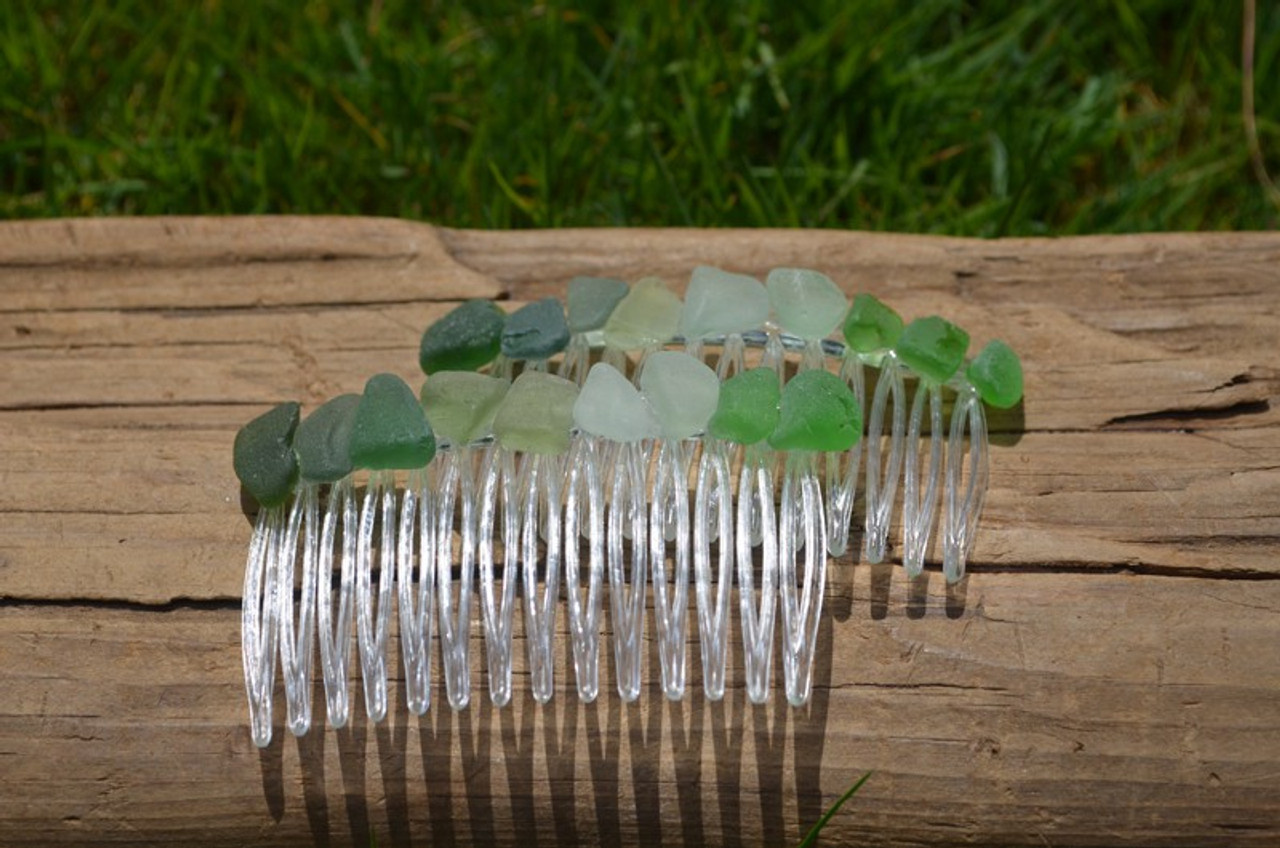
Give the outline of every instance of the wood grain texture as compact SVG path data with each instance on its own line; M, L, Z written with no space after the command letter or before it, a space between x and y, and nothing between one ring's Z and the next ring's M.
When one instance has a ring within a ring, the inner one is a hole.
M831 801L867 769L875 775L825 833L823 844L1275 845L1280 835L1280 234L1181 235L990 241L815 231L570 230L549 232L459 232L388 220L321 218L84 220L0 224L0 690L0 844L352 844L574 844L793 844ZM999 335L1025 356L1027 399L1022 411L993 417L992 485L969 579L949 590L935 568L911 585L897 569L840 559L832 567L812 706L748 705L733 671L725 703L663 701L653 654L641 703L620 705L606 660L601 702L583 706L566 688L545 708L520 695L508 710L489 708L477 662L473 706L412 719L399 699L387 723L319 731L296 741L281 728L263 753L249 743L239 657L239 593L249 529L228 457L235 428L271 403L294 397L309 405L389 370L415 382L419 332L460 298L503 297L517 302L559 293L574 274L660 275L677 288L701 262L759 274L780 265L819 266L849 291L872 291L910 317L937 312L967 327L978 345Z

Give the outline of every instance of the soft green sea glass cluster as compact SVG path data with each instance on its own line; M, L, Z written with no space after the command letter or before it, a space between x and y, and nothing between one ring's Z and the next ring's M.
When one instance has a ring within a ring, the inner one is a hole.
M745 369L723 381L701 358L701 346L744 337L786 337L817 350L839 329L845 349L873 366L891 356L924 383L975 391L986 404L1004 409L1019 403L1023 391L1019 358L1003 341L992 341L966 364L969 334L941 317L931 316L908 322L870 293L848 298L828 277L814 270L784 268L771 270L763 284L752 276L701 266L693 271L684 302L658 278L644 278L630 286L616 279L580 277L569 282L567 308L552 297L530 303L509 314L489 300L466 301L431 325L422 337L418 361L427 378L417 395L399 376L379 373L368 381L362 393L337 396L302 419L296 402L280 405L247 424L235 438L234 467L246 490L266 507L284 503L299 481L330 484L357 470L419 469L432 461L439 441L455 449L492 437L505 450L557 455L567 450L575 433L623 443L652 439L680 440L701 437L786 451L836 452L851 449L863 434L862 410L847 381L820 367L803 367L788 380L781 365ZM605 348L607 355L571 380L555 375L549 362L576 343ZM640 355L636 375L622 372L628 353ZM665 349L683 339L690 351Z

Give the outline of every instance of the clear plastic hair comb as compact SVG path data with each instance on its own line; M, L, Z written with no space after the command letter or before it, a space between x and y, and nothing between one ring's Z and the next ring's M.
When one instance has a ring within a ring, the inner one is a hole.
M398 376L377 374L360 394L336 397L301 419L297 403L282 404L247 424L235 438L235 471L260 506L247 559L242 624L245 677L254 743L268 745L277 658L283 670L289 729L304 734L311 724L310 683L317 631L329 723L339 728L350 718L348 675L355 641L366 710L374 722L386 716L390 619L397 614L407 705L417 715L429 709L437 636L446 699L457 710L472 698L470 632L476 615L482 625L488 697L501 707L513 696L513 668L523 661L533 698L545 703L555 692L557 618L565 615L577 694L586 702L598 697L605 611L618 694L625 702L639 698L644 684L645 626L653 626L665 696L685 696L691 642L696 642L705 697L723 698L730 641L740 637L746 693L757 704L768 698L776 636L780 634L784 688L793 706L808 701L828 560L846 555L859 481L864 478L863 556L873 563L884 559L901 490L901 558L909 577L921 573L936 528L944 575L952 582L963 576L988 484L985 404L1010 407L1022 398L1021 366L1010 348L995 340L966 365L968 334L937 316L905 324L892 309L865 293L850 302L827 277L812 270L775 269L764 284L751 277L700 266L693 272L684 304L660 282L579 278L570 283L567 312L554 298L533 303L510 315L488 301L466 302L425 331L419 361L428 376L418 397ZM516 607L522 611L525 658L515 657ZM729 633L735 582L741 630ZM696 639L690 632L689 605L696 609Z

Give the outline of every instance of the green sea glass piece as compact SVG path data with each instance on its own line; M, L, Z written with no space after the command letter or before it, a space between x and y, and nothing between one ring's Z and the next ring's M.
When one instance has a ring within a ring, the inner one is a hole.
M780 450L844 451L859 441L862 428L861 412L852 392L844 381L828 371L813 369L799 372L781 390L778 423L768 439L770 446Z
M526 305L510 315L506 320L501 337L501 352L511 360L538 360L545 359L565 349L569 340L569 331L561 303L556 298L547 298Z
M493 432L502 447L509 450L540 454L559 454L567 451L573 419L573 411L579 388L572 382L543 372L526 371L516 379L498 407L493 424Z
M892 349L902 334L904 322L897 312L870 294L860 293L855 296L851 307L844 321L843 332L846 341L850 348L859 353L868 353Z
M646 357L640 377L640 389L643 397L653 409L661 424L663 436L669 439L686 439L704 431L717 406L720 384L715 372L706 365L684 351L657 351Z
M437 436L456 446L468 444L489 434L498 406L508 390L510 384L503 379L469 371L445 371L433 375L424 382L420 395L429 423Z
M679 327L682 305L678 297L666 287L660 279L651 277L638 281L613 311L604 325L604 336L607 344L625 350L633 350L667 342L675 336Z
M298 457L300 474L303 479L317 483L331 483L342 479L353 471L350 453L350 446L356 411L361 399L359 394L342 394L320 406L298 425L293 444Z
M770 305L768 292L762 284L753 277L706 266L694 268L686 294L679 332L687 339L697 339L760 329L768 318Z
M710 436L746 445L757 443L770 435L776 427L779 416L780 387L778 375L773 369L760 367L741 372L724 382L720 388L717 408L708 425L707 431Z
M372 470L409 469L424 467L430 462L436 451L435 438L421 405L410 387L400 377L390 374L378 374L368 380L356 411L351 438L351 459L354 467Z
M611 364L600 362L592 366L574 405L573 416L575 425L585 433L618 442L627 443L661 436L662 426L654 410L630 381Z
M773 310L780 327L786 332L807 340L820 340L832 333L840 324L848 308L848 299L829 277L819 272L807 269L779 268L769 272L766 284Z
M944 383L954 375L963 363L969 344L969 335L963 330L936 315L915 320L906 326L898 340L894 349L900 359L921 377L938 384Z
M629 286L624 282L618 279L590 277L574 277L568 285L568 325L572 333L583 333L602 328L618 304L629 293Z
M1019 402L1023 395L1023 374L1020 361L1016 353L1006 344L998 339L988 343L969 365L965 375L978 391L984 402L996 408L1011 408Z
M285 502L291 493L298 477L298 460L292 446L292 441L299 423L300 407L295 401L279 405L244 425L236 434L233 450L233 467L244 488L264 507L275 507Z
M474 370L492 361L499 353L506 316L500 308L490 301L477 299L465 302L431 325L424 333L420 347L420 366L427 375L445 370Z

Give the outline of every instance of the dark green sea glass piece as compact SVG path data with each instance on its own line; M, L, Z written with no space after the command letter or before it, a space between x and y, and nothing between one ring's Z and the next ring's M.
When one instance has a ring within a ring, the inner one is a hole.
M436 451L435 439L420 403L410 387L400 378L391 374L378 374L367 382L355 414L350 443L351 460L354 467L372 470L407 469L420 468L430 462Z
M937 316L931 316L912 321L903 331L894 348L899 358L919 376L929 381L940 384L944 383L954 375L963 363L969 344L969 336L965 331Z
M843 334L850 348L860 353L867 353L892 349L905 329L903 319L891 308L870 294L856 294L843 326Z
M717 408L708 425L708 434L713 437L747 445L756 443L768 437L775 429L779 416L780 387L777 373L772 369L761 367L742 372L721 384Z
M619 279L590 277L574 277L568 285L568 326L573 333L582 333L602 328L618 303L628 294L629 286Z
M545 359L565 349L569 340L569 331L562 305L556 298L547 298L526 305L509 316L506 320L501 336L501 352L510 359L521 360L536 360Z
M355 394L343 394L332 399L316 409L299 424L293 442L299 463L300 475L303 479L318 483L331 483L340 480L353 470L350 455L351 438L356 411L362 396Z
M770 446L780 450L843 451L857 443L861 435L862 426L861 413L853 393L845 382L830 372L814 369L802 371L785 384L781 393L778 423L768 439Z
M1011 408L1021 400L1023 393L1023 375L1020 361L1016 353L1002 341L992 340L968 366L966 376L977 390L985 403L997 408Z
M444 370L474 370L492 361L499 353L506 316L500 308L490 301L477 299L465 302L430 326L423 335L420 347L420 364L423 371L429 374Z
M293 490L298 477L298 460L291 443L299 424L300 406L295 402L287 402L277 406L246 424L236 435L233 450L233 464L235 472L245 489L264 507L275 507L285 502Z

